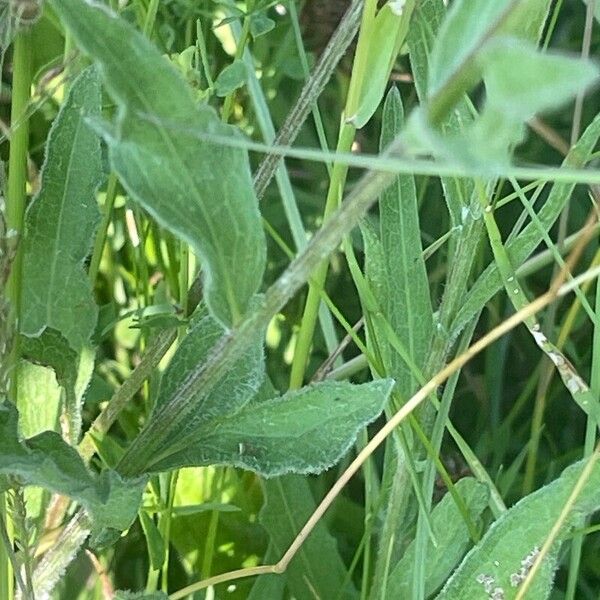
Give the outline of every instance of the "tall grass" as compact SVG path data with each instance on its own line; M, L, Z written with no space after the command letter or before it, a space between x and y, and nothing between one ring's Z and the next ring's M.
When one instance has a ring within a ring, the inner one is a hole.
M1 7L4 75L2 157L8 168L1 232L0 372L9 374L0 384L0 599L200 598L303 599L322 598L596 598L598 588L598 529L593 515L600 506L597 431L600 421L600 353L598 223L597 7L590 2L443 0L316 2L137 0L91 4L80 0L8 1ZM311 48L308 27L331 39L324 48Z

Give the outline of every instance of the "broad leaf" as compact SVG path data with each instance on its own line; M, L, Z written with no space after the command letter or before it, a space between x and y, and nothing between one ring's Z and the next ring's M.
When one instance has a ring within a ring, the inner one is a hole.
M161 448L157 453L167 456L176 452L179 447L188 445L190 439L197 440L207 423L212 423L214 419L231 414L243 407L256 393L260 387L264 377L264 366L262 337L257 337L244 354L226 373L208 394L201 389L190 401L190 416L182 426L173 431L165 432L161 440ZM184 385L189 373L208 360L210 351L225 333L223 326L207 313L206 308L200 308L190 325L190 329L178 348L163 375L156 403L150 421L161 418L161 410Z
M259 576L256 580L248 596L247 600L263 600L268 597L271 600L285 600L286 584L287 575L270 574ZM280 557L274 549L275 545L271 543L268 547L267 551L263 558L263 564L274 564ZM293 539L293 532L290 532L287 543L289 545ZM291 565L285 573L291 573L292 566ZM290 564L294 566L294 561ZM286 476L290 478L294 476Z
M357 594L351 582L347 577L347 570L340 556L336 542L327 529L326 523L322 519L305 541L302 547L291 562L284 574L261 577L255 587L270 585L276 586L278 580L284 580L291 596L298 598L338 598L342 599L355 598ZM307 479L297 476L283 476L264 482L265 504L260 514L260 521L269 534L270 544L269 559L276 561L282 556L315 509L316 505Z
M533 41L538 41L550 4L550 0L497 0L493 2L486 0L457 0L452 5L438 35L431 57L429 71L429 94L433 95L450 82L462 88L461 92L477 81L477 71L473 60L489 40L499 33L513 35Z
M224 68L219 74L215 82L215 88L217 96L225 97L226 96L244 85L248 77L246 64L241 60L238 59Z
M54 372L45 366L34 364L26 360L21 360L18 368L17 385L17 400L16 404L19 412L19 434L25 438L34 436L44 431L54 431L58 430L61 391Z
M438 596L438 600L486 599L490 597L486 589L503 591L502 599L509 600L513 598L564 507L585 465L582 461L565 470L560 477L548 485L525 497L498 519L490 528L477 546L472 549ZM590 476L550 551L544 560L526 597L543 600L550 594L559 551L562 542L581 516L588 515L600 508L600 465L596 463Z
M65 338L72 349L79 351L88 341L96 325L97 309L83 264L89 253L99 219L95 196L95 192L103 176L99 137L85 121L100 114L101 100L100 80L95 69L87 69L77 79L53 124L47 142L45 159L41 174L41 188L27 212L23 245L23 256L21 333L30 336L38 336L47 328L53 328Z
M68 496L82 504L91 517L95 527L123 530L130 526L136 516L144 483L141 479L125 481L114 471L104 471L98 475L92 474L87 468L75 449L65 443L59 434L51 431L46 431L26 440L19 440L18 431L18 415L16 407L8 402L0 405L0 487L7 487L10 478L26 485L36 485L57 493Z
M111 164L130 196L138 202L164 226L189 243L201 258L205 276L205 294L211 313L228 326L239 321L248 309L248 303L261 284L265 263L265 241L255 196L253 191L247 152L200 139L199 132L228 137L235 136L235 130L223 124L209 106L196 104L191 89L180 75L149 41L126 22L107 10L105 6L76 0L51 0L52 5L81 48L100 65L106 88L119 107L114 125L101 128L110 151Z
M471 126L457 134L445 134L428 123L424 110L416 111L410 122L409 137L412 144L416 147L452 162L458 161L464 165L493 170L508 163L514 146L522 141L525 131L524 123L537 113L557 107L589 86L598 77L598 69L590 62L568 57L563 54L538 52L533 45L515 38L501 37L487 43L474 62L486 86L486 101L482 113Z
M251 403L236 412L207 420L197 428L193 439L178 445L179 450L151 462L146 469L150 472L157 472L187 466L221 464L249 469L267 477L271 477L288 473L319 473L336 463L349 449L361 428L374 420L382 412L392 387L392 380L381 380L357 386L346 382L325 382L258 403Z
M487 101L508 118L521 121L531 118L537 113L559 106L590 85L598 76L598 68L590 62L555 53L541 53L532 45L514 38L503 37L490 42L478 58L484 73Z
M61 389L56 380L55 373L49 368L21 360L18 367L17 384L17 400L16 404L19 412L19 434L25 438L32 437L44 431L58 431L60 408ZM37 523L43 520L45 507L50 498L49 493L41 488L32 486L25 489L28 517Z
M431 514L431 521L437 547L429 540L427 553L425 594L429 596L440 588L464 555L471 542L467 525L451 494L447 492L442 500L435 506ZM415 545L414 540L408 547L404 555L391 572L387 584L387 594L389 598L413 598L412 588L413 582L413 566L415 558ZM456 492L462 497L471 518L477 522L487 506L489 493L486 486L469 477L460 480L456 485Z

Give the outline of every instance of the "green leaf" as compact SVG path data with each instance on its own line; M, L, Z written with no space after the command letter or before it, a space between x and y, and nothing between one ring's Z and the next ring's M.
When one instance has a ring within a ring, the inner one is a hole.
M488 266L473 286L455 319L452 326L451 334L456 337L465 326L503 285L497 266L494 262ZM577 143L571 150L561 165L566 168L583 168L594 151L600 137L600 114L598 114L582 135ZM531 254L543 239L543 234L534 222L530 222L523 229L518 236L507 243L506 248L512 264L516 270ZM570 197L575 187L574 183L555 183L546 201L538 213L538 218L547 232L556 221Z
M95 196L95 192L103 177L99 138L86 122L88 117L96 117L100 114L101 100L100 80L95 69L87 69L75 80L67 98L53 124L47 142L45 159L41 174L41 189L27 212L23 245L22 303L21 332L28 336L38 336L47 328L52 328L61 333L72 348L78 351L89 341L97 320L97 308L94 302L90 283L82 265L89 253L99 219Z
M193 440L189 440L179 451L151 462L148 469L151 473L187 466L222 464L252 470L266 477L272 477L288 473L319 473L336 463L349 449L361 429L376 418L383 409L393 386L392 380L380 380L357 386L346 382L325 382L258 403L250 403L236 412L207 420L197 429Z
M218 96L222 97L226 96L235 90L241 87L246 83L247 77L247 69L245 64L241 59L236 59L234 62L226 66L219 74L215 82L215 91Z
M271 31L275 26L275 21L266 16L263 12L259 12L250 16L250 32L253 38L255 39Z
M429 61L432 48L436 41L440 26L446 13L446 7L443 0L430 0L417 3L407 35L410 60L417 92L421 103L425 103L428 96L428 83ZM442 183L446 203L451 217L452 225L456 226L462 223L462 207L468 204L473 191L473 181L462 178L444 177ZM447 114L442 126L443 130L448 133L458 133L473 120L466 103L462 101L456 106L455 110Z
M284 579L291 596L298 598L348 599L357 596L351 581L346 578L347 570L340 556L335 539L330 535L324 520L321 520L305 541L283 575L265 576L260 578L256 585L267 585L260 580ZM265 502L259 517L261 523L268 532L270 541L270 559L276 561L282 556L315 509L316 505L307 479L297 476L283 476L264 482Z
M153 519L148 513L143 510L139 514L140 523L142 527L146 541L149 556L152 569L157 570L161 569L164 563L166 548L164 540Z
M19 412L19 434L26 438L34 436L44 431L57 431L60 410L60 399L61 391L53 371L45 366L34 364L25 360L20 360L19 368L17 379L18 387L16 404Z
M430 537L428 544L426 570L426 581L425 590L426 596L430 596L443 584L464 555L471 542L468 529L463 517L450 493L446 493L443 498L433 509L431 516L432 527L438 546L434 546ZM415 558L415 541L408 546L404 555L391 572L387 584L387 598L412 598L413 566ZM489 493L487 487L471 477L460 479L456 486L456 491L462 497L472 519L477 522L487 506Z
M529 0L525 1L499 0L492 2L485 0L458 0L453 2L438 34L436 43L432 51L429 68L429 96L433 95L452 80L455 85L460 82L461 91L467 90L477 77L477 71L474 59L488 41L498 34L513 35L533 41L538 41L551 1L549 0Z
M167 456L177 452L177 448L187 446L190 439L198 439L203 427L214 419L233 413L241 408L256 394L264 378L264 363L262 338L257 337L244 354L226 373L208 395L202 389L189 401L190 417L181 428L164 434L161 440L162 451L157 452ZM188 332L178 348L162 377L159 392L150 421L161 418L160 411L168 402L184 386L189 373L208 360L210 351L225 333L223 326L207 314L206 307L201 307L193 319Z
M99 64L107 90L118 106L117 117L112 127L102 126L102 132L109 147L110 162L130 196L144 207L158 222L189 243L201 259L205 275L205 295L211 313L228 326L239 321L248 309L248 303L261 284L265 263L266 245L256 199L252 185L247 152L200 139L199 132L228 137L237 135L235 128L224 125L210 107L195 103L191 89L173 67L146 38L103 6L77 0L51 0L52 5L81 48Z
M437 600L487 599L491 596L484 589L489 586L493 589L499 588L503 590L505 600L514 598L519 584L525 576L565 505L584 466L584 460L567 468L558 479L524 498L506 512L491 526L482 539L469 553L438 596ZM590 514L600 508L600 465L596 462L590 476L550 551L544 560L526 597L540 599L548 598L552 587L560 546L580 517Z
M369 43L365 68L367 75L361 91L357 113L349 117L349 121L358 129L362 128L371 118L382 100L395 60L406 35L414 6L416 0L410 0L402 4L399 10L395 7L397 3L389 2L377 13L373 26L374 33Z
M286 570L286 574L271 574L259 576L253 586L248 596L247 600L263 600L267 598L270 600L284 600L285 598L287 573L291 572L291 567ZM267 551L263 558L263 564L273 564L280 558L274 549L273 544L269 544ZM288 545L294 537L290 536Z
M475 61L482 75L486 88L486 102L480 117L469 127L457 134L446 135L430 125L422 111L416 112L411 121L410 139L414 145L452 162L458 162L483 169L495 169L508 163L514 146L521 141L525 133L524 123L537 113L556 107L585 89L598 77L598 69L590 62L568 57L563 54L538 52L534 46L518 39L501 37L488 42Z
M141 494L146 481L140 479L124 481L115 471L104 471L97 475L91 474L74 448L66 444L59 434L51 431L46 431L20 442L18 434L18 415L16 407L9 403L0 404L0 471L6 487L5 477L17 478L22 484L39 486L60 494L70 497L83 505L97 528L113 528L121 531L129 527L135 518L141 499Z
M17 399L16 403L19 413L19 432L21 436L28 438L47 430L58 431L60 408L61 390L52 369L23 360L21 360L18 367L17 384ZM41 488L30 486L25 491L28 517L41 525L43 521L45 508L50 498L50 494Z
M384 314L395 332L402 341L415 364L423 364L429 349L433 328L433 311L429 290L429 285L422 249L417 199L414 177L410 175L400 175L383 193L379 204L382 253L387 282L386 293L382 301ZM403 127L403 109L400 94L395 87L388 94L384 107L380 148L385 148ZM395 351L390 351L391 362L388 373L397 380L397 388L405 398L409 397L417 383L409 368ZM385 334L381 333L379 337L384 338Z
M537 113L559 106L589 86L598 76L598 68L591 62L555 53L541 53L532 45L514 38L503 37L490 42L480 56L479 60L483 70L486 89L487 103L500 111L508 118L515 121L527 120Z
M32 362L52 367L56 375L56 380L65 392L64 411L68 420L70 439L74 445L79 439L81 428L81 405L83 396L91 378L93 371L95 355L89 346L82 348L79 353L73 350L66 339L57 330L47 327L39 337L32 337L22 336L21 345L21 354Z

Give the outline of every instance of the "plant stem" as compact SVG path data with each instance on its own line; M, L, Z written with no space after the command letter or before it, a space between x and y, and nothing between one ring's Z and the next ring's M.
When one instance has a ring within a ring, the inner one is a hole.
M13 80L11 110L11 132L6 212L7 229L15 232L18 236L22 235L26 202L27 166L29 131L27 113L29 102L32 77L32 42L30 32L26 28L16 34L13 49ZM6 288L7 299L11 307L12 317L15 323L19 322L21 287L22 255L19 243ZM0 544L0 599L12 600L14 593L13 573L8 550L4 544ZM17 366L19 358L19 350L18 335L15 335L10 357L9 399L15 402L17 395ZM4 494L0 494L0 517L6 524L7 536L10 532L6 509L6 499Z
M344 16L304 87L296 103L289 113L272 145L265 149L267 153L254 176L254 185L257 196L261 199L281 160L281 155L275 151L277 146L290 146L296 138L311 109L331 77L341 58L354 38L360 22L363 0L354 0ZM328 163L336 159L332 154L326 159Z
M115 174L111 173L108 180L103 214L101 223L96 237L89 268L88 273L90 281L94 285L99 269L108 229L112 215L112 211L116 197L117 179Z
M336 152L350 152L356 131L354 126L347 121L347 117L356 113L365 76L365 67L370 39L377 6L377 0L366 0L363 11L355 60L345 109L342 115L341 123ZM290 377L290 389L299 389L303 382L315 328L320 302L320 290L324 288L328 270L328 262L323 262L317 269L312 279L315 283L309 284L309 290L303 314L293 359ZM322 220L326 222L341 201L348 169L346 165L335 161L332 171Z
M13 230L19 237L22 235L26 203L27 163L29 136L28 118L27 113L29 103L32 78L32 40L29 30L22 30L16 34L13 50L13 79L11 113L11 132L6 213L7 230ZM14 318L19 322L21 292L22 252L19 243L7 284L7 298L11 305ZM9 393L11 400L15 401L17 388L16 369L12 369ZM10 364L16 365L19 357L18 336L16 336Z
M343 237L355 227L368 209L393 179L393 175L382 173L368 173L356 186L344 204L312 238L305 251L296 258L282 275L267 291L259 309L242 322L238 327L218 341L206 363L192 371L182 386L171 399L159 408L153 418L128 449L118 468L123 475L132 475L142 472L155 460L160 458L157 450L165 434L177 427L188 418L189 412L193 408L188 401L201 389L203 394L210 392L230 366L240 355L251 341L264 330L272 318L310 277L313 272L335 249Z

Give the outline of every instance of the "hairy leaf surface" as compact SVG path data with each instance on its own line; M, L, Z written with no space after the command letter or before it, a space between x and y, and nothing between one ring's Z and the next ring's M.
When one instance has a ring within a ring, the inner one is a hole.
M437 542L437 548L429 538L427 555L425 589L427 597L438 590L464 555L470 543L469 531L463 517L450 493L446 493L442 500L434 507L430 517L434 534ZM404 555L391 572L387 584L387 593L389 598L413 598L412 588L413 582L413 568L415 557L415 545L414 540L408 547ZM486 486L473 478L469 477L460 480L456 485L456 491L462 498L471 517L476 523L487 506L489 493Z
M190 399L190 417L173 431L166 432L161 439L161 448L158 453L166 456L177 453L181 446L187 447L190 439L197 440L205 425L217 419L231 414L243 407L258 392L264 377L263 337L257 337L244 354L227 372L208 394L201 389ZM223 326L206 312L206 308L202 307L193 319L188 332L178 348L161 379L160 389L150 421L162 418L162 411L171 399L183 388L190 373L208 360L210 351L225 333Z
M238 321L248 310L248 302L261 284L265 263L265 241L246 152L200 139L198 132L227 137L235 135L235 129L223 124L211 108L194 102L191 89L178 73L149 41L129 24L100 5L79 0L52 0L52 4L80 47L100 65L106 88L119 107L113 126L103 125L101 129L110 150L111 164L130 196L141 204L161 224L189 243L201 258L205 276L205 293L211 313L228 326Z
M75 81L67 98L54 122L48 138L45 160L41 174L41 189L27 212L23 248L23 274L21 332L29 336L38 336L47 328L53 328L67 340L72 349L79 351L88 341L96 324L97 312L90 283L82 265L89 253L99 219L95 196L95 191L103 178L100 145L100 140L85 120L100 115L101 98L100 79L95 69L87 69Z
M431 340L433 324L433 311L429 291L429 286L420 237L420 226L414 176L401 174L384 192L379 204L382 257L385 263L387 295L383 299L383 311L393 329L405 346L415 364L423 364ZM403 109L399 91L394 87L388 95L384 107L381 141L382 150L399 133L403 125ZM398 388L405 397L413 393L415 381L408 367L395 351L391 351L391 368L389 372L397 381Z
M584 467L584 460L566 469L558 479L522 499L498 519L490 528L479 543L469 553L438 596L436 600L461 600L465 598L486 600L491 596L486 590L489 584L492 590L499 588L505 593L502 597L508 600L514 598L520 584L528 573L532 563L559 516ZM565 537L582 516L588 515L600 508L600 465L596 463L564 526L543 563L526 596L542 600L550 594L560 546Z
M125 481L114 471L104 471L98 475L91 474L74 448L66 444L59 434L51 431L46 431L26 440L20 441L18 433L18 410L10 403L0 404L0 487L6 487L9 476L24 484L40 486L57 493L68 496L82 504L90 515L96 527L123 530L130 526L136 515L145 481L140 479Z
M346 382L325 382L258 403L251 403L236 412L208 419L196 429L194 437L176 451L151 463L147 468L149 473L193 465L225 464L251 470L268 477L291 473L318 473L336 463L351 446L359 430L377 417L383 409L392 387L392 380L381 380L357 386Z

